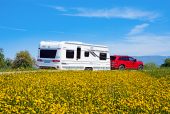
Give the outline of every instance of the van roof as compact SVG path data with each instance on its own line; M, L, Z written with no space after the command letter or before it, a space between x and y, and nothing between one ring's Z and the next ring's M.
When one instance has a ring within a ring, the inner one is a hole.
M100 47L109 48L107 46L101 45L97 45L84 43L76 41L42 41L41 40L40 45L53 45L66 44L71 44L84 45L91 46Z

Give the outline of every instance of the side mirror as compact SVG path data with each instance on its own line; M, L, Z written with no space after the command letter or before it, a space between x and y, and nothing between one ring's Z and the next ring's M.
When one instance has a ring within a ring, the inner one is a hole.
M134 59L134 63L135 62L138 60Z

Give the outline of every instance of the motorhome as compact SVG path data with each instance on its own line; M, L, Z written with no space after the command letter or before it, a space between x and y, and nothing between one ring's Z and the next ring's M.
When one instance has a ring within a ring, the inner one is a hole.
M88 44L80 42L64 41L41 41L39 46L38 53L37 62L37 66L40 68L46 68L50 67L63 70L110 70L110 57L109 50L107 46L98 45Z

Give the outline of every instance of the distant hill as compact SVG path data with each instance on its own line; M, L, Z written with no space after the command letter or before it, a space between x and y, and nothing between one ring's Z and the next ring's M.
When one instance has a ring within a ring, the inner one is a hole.
M134 56L135 58L142 61L146 64L147 63L154 63L159 66L165 62L163 61L167 58L170 58L170 56Z

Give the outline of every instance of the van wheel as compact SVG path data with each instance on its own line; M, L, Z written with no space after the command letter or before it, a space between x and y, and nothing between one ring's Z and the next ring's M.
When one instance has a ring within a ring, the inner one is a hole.
M125 66L124 65L120 65L119 68L119 70L125 70Z
M92 71L94 69L91 67L86 67L85 70L89 70Z
M139 65L138 68L138 70L143 70L143 65Z

